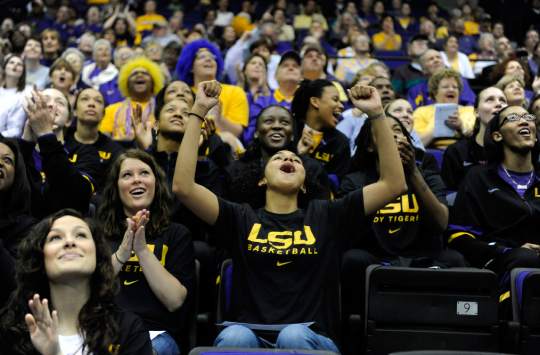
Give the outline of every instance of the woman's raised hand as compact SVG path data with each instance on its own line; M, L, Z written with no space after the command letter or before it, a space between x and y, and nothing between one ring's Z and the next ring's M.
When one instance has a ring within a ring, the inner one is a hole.
M45 134L53 132L54 126L55 114L50 112L45 101L45 98L34 88L30 97L28 97L23 108L27 115L28 123L34 134L38 137Z
M218 104L221 91L221 84L215 80L205 81L198 84L195 100L193 107L192 112L199 114L204 112L204 116L211 109Z
M43 355L57 355L61 354L58 339L58 316L55 310L50 313L48 301L47 299L40 300L40 296L36 293L28 303L31 313L25 314L25 320L30 336L32 343L37 351Z
M153 137L152 136L152 129L150 119L143 123L142 112L142 105L137 104L132 111L133 115L132 124L133 131L135 135L135 139L140 148L144 150L148 149L151 146Z
M349 96L354 106L363 112L367 114L369 118L376 118L384 116L384 111L379 93L377 91L374 87L361 85L358 84L348 90Z

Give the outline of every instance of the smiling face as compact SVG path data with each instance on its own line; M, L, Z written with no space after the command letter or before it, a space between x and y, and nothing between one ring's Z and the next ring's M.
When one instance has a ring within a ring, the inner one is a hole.
M15 173L15 155L11 148L5 144L0 143L0 193L8 191L11 187L13 185Z
M102 118L104 114L104 101L103 97L100 92L92 88L88 88L80 92L76 104L75 110L78 121L82 123L94 125L98 125Z
M43 248L44 261L46 274L51 282L60 282L73 279L88 278L93 274L96 268L96 247L90 230L86 222L76 217L70 216L63 216L54 221L48 234L47 234Z
M305 170L301 159L297 155L290 151L282 150L273 155L268 161L265 168L264 175L268 188L274 190L287 194L295 194L299 191L305 180Z
M293 133L293 120L291 115L285 108L274 106L263 111L257 122L257 130L255 135L264 147L269 148L274 151L282 149L291 142Z
M20 78L23 73L24 69L24 64L21 58L17 56L13 56L8 59L8 60L5 66L5 76L7 77L16 78L16 79Z
M450 36L447 40L447 41L444 47L445 51L450 54L455 54L458 52L459 46L458 40L456 37L452 36Z
M215 78L217 74L217 63L215 58L213 54L206 48L202 48L198 50L193 63L193 72L194 78L202 78L208 80Z
M41 58L42 52L42 47L40 42L32 38L31 38L27 40L27 41L24 48L23 54L26 59L34 60L38 60Z
M529 152L534 147L536 140L536 130L535 121L529 121L524 119L525 115L530 115L525 109L519 106L512 106L503 111L499 118L499 131L493 132L491 137L497 142L503 142L504 146L514 152L521 153L521 154ZM514 117L518 116L519 118L513 121L508 118L512 116Z
M482 123L485 125L492 119L494 114L502 109L502 108L507 106L507 100L505 94L499 89L494 87L490 87L480 92L478 100L478 106L476 109L476 113Z
M165 104L175 99L180 99L186 101L190 107L192 106L194 101L192 92L189 86L185 82L181 81L174 81L168 85L166 89L164 98Z
M515 80L505 86L503 91L507 99L508 105L520 105L524 102L525 98L525 91L523 87L519 81Z
M335 128L338 122L339 117L343 111L344 107L339 98L339 93L335 86L332 85L324 87L321 97L319 98L314 97L310 98L312 105L316 106L318 110L318 117L321 123L323 128Z
M158 130L159 134L165 134L168 136L174 135L178 137L183 135L185 131L185 123L187 122L190 105L181 99L173 99L165 104L159 113Z
M118 179L118 194L123 205L126 216L132 216L142 209L148 209L151 205L155 196L156 178L154 173L149 165L138 159L130 158L126 158L121 164Z
M405 127L409 132L413 130L413 111L412 107L408 101L403 99L397 99L391 103L387 109L388 113L399 120Z
M458 103L459 99L459 86L455 78L443 78L440 82L438 86L437 91L435 95L435 101L438 103Z
M421 56L421 64L423 69L426 74L431 75L444 67L444 63L441 56L439 52L435 50L429 49Z

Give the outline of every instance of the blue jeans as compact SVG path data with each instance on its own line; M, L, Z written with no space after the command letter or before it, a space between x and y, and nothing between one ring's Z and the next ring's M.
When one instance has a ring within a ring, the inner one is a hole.
M180 351L178 345L169 333L165 332L159 335L152 340L152 347L154 351L157 355L179 355Z
M218 334L213 346L220 347L257 348L266 348L270 347L286 349L321 350L327 350L339 353L337 346L331 339L316 333L306 326L301 324L291 324L282 329L279 333L275 345L258 336L250 329L242 325L232 325L227 327Z

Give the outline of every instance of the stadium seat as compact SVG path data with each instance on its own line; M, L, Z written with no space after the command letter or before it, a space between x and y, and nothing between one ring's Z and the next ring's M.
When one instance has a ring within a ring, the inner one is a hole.
M513 320L519 323L519 339L517 351L523 355L536 355L540 353L540 269L520 268L512 269L511 276L511 292L512 298Z
M192 295L189 296L189 302L187 310L186 319L187 331L179 336L178 339L182 352L185 353L196 346L197 336L197 316L199 308L198 301L199 303L199 294L200 272L200 265L199 261L195 258L195 277L192 291Z
M221 267L220 278L218 290L218 296L216 316L216 323L220 324L224 322L229 309L231 303L232 283L232 278L233 266L232 259L227 259L223 261Z
M192 350L188 355L225 355L223 354L232 355L240 355L247 354L251 355L258 354L265 354L271 353L274 355L319 355L338 355L335 353L330 351L308 350L299 350L277 349L265 349L243 348L228 348L206 347L199 347Z
M364 323L366 338L366 355L380 355L398 351L407 351L423 349L449 350L500 351L499 341L500 329L498 319L498 283L496 274L490 271L470 268L434 269L395 267L372 265L366 270L366 318Z

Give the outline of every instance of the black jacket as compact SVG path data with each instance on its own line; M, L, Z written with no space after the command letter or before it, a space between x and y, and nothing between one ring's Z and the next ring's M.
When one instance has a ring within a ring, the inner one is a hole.
M478 145L473 137L471 138L463 139L447 147L444 153L441 175L446 185L449 190L457 191L459 188L469 170L473 167L479 165L484 165L486 162L486 158L484 148Z
M505 181L498 175L497 166L488 165L475 167L469 171L459 190L450 218L449 233L449 246L461 252L472 265L478 267L484 266L488 261L505 252L510 248L519 247L527 242L540 244L540 186L539 171L537 171L531 187L526 191L523 198Z
M35 143L20 140L21 149L27 168L27 173L31 188L32 213L35 217L40 218L64 208L73 208L85 214L88 210L90 199L95 191L95 184L93 176L100 170L99 162L92 153L93 148L83 146L75 153L69 153L53 134L48 134L38 138L39 152L34 149Z

